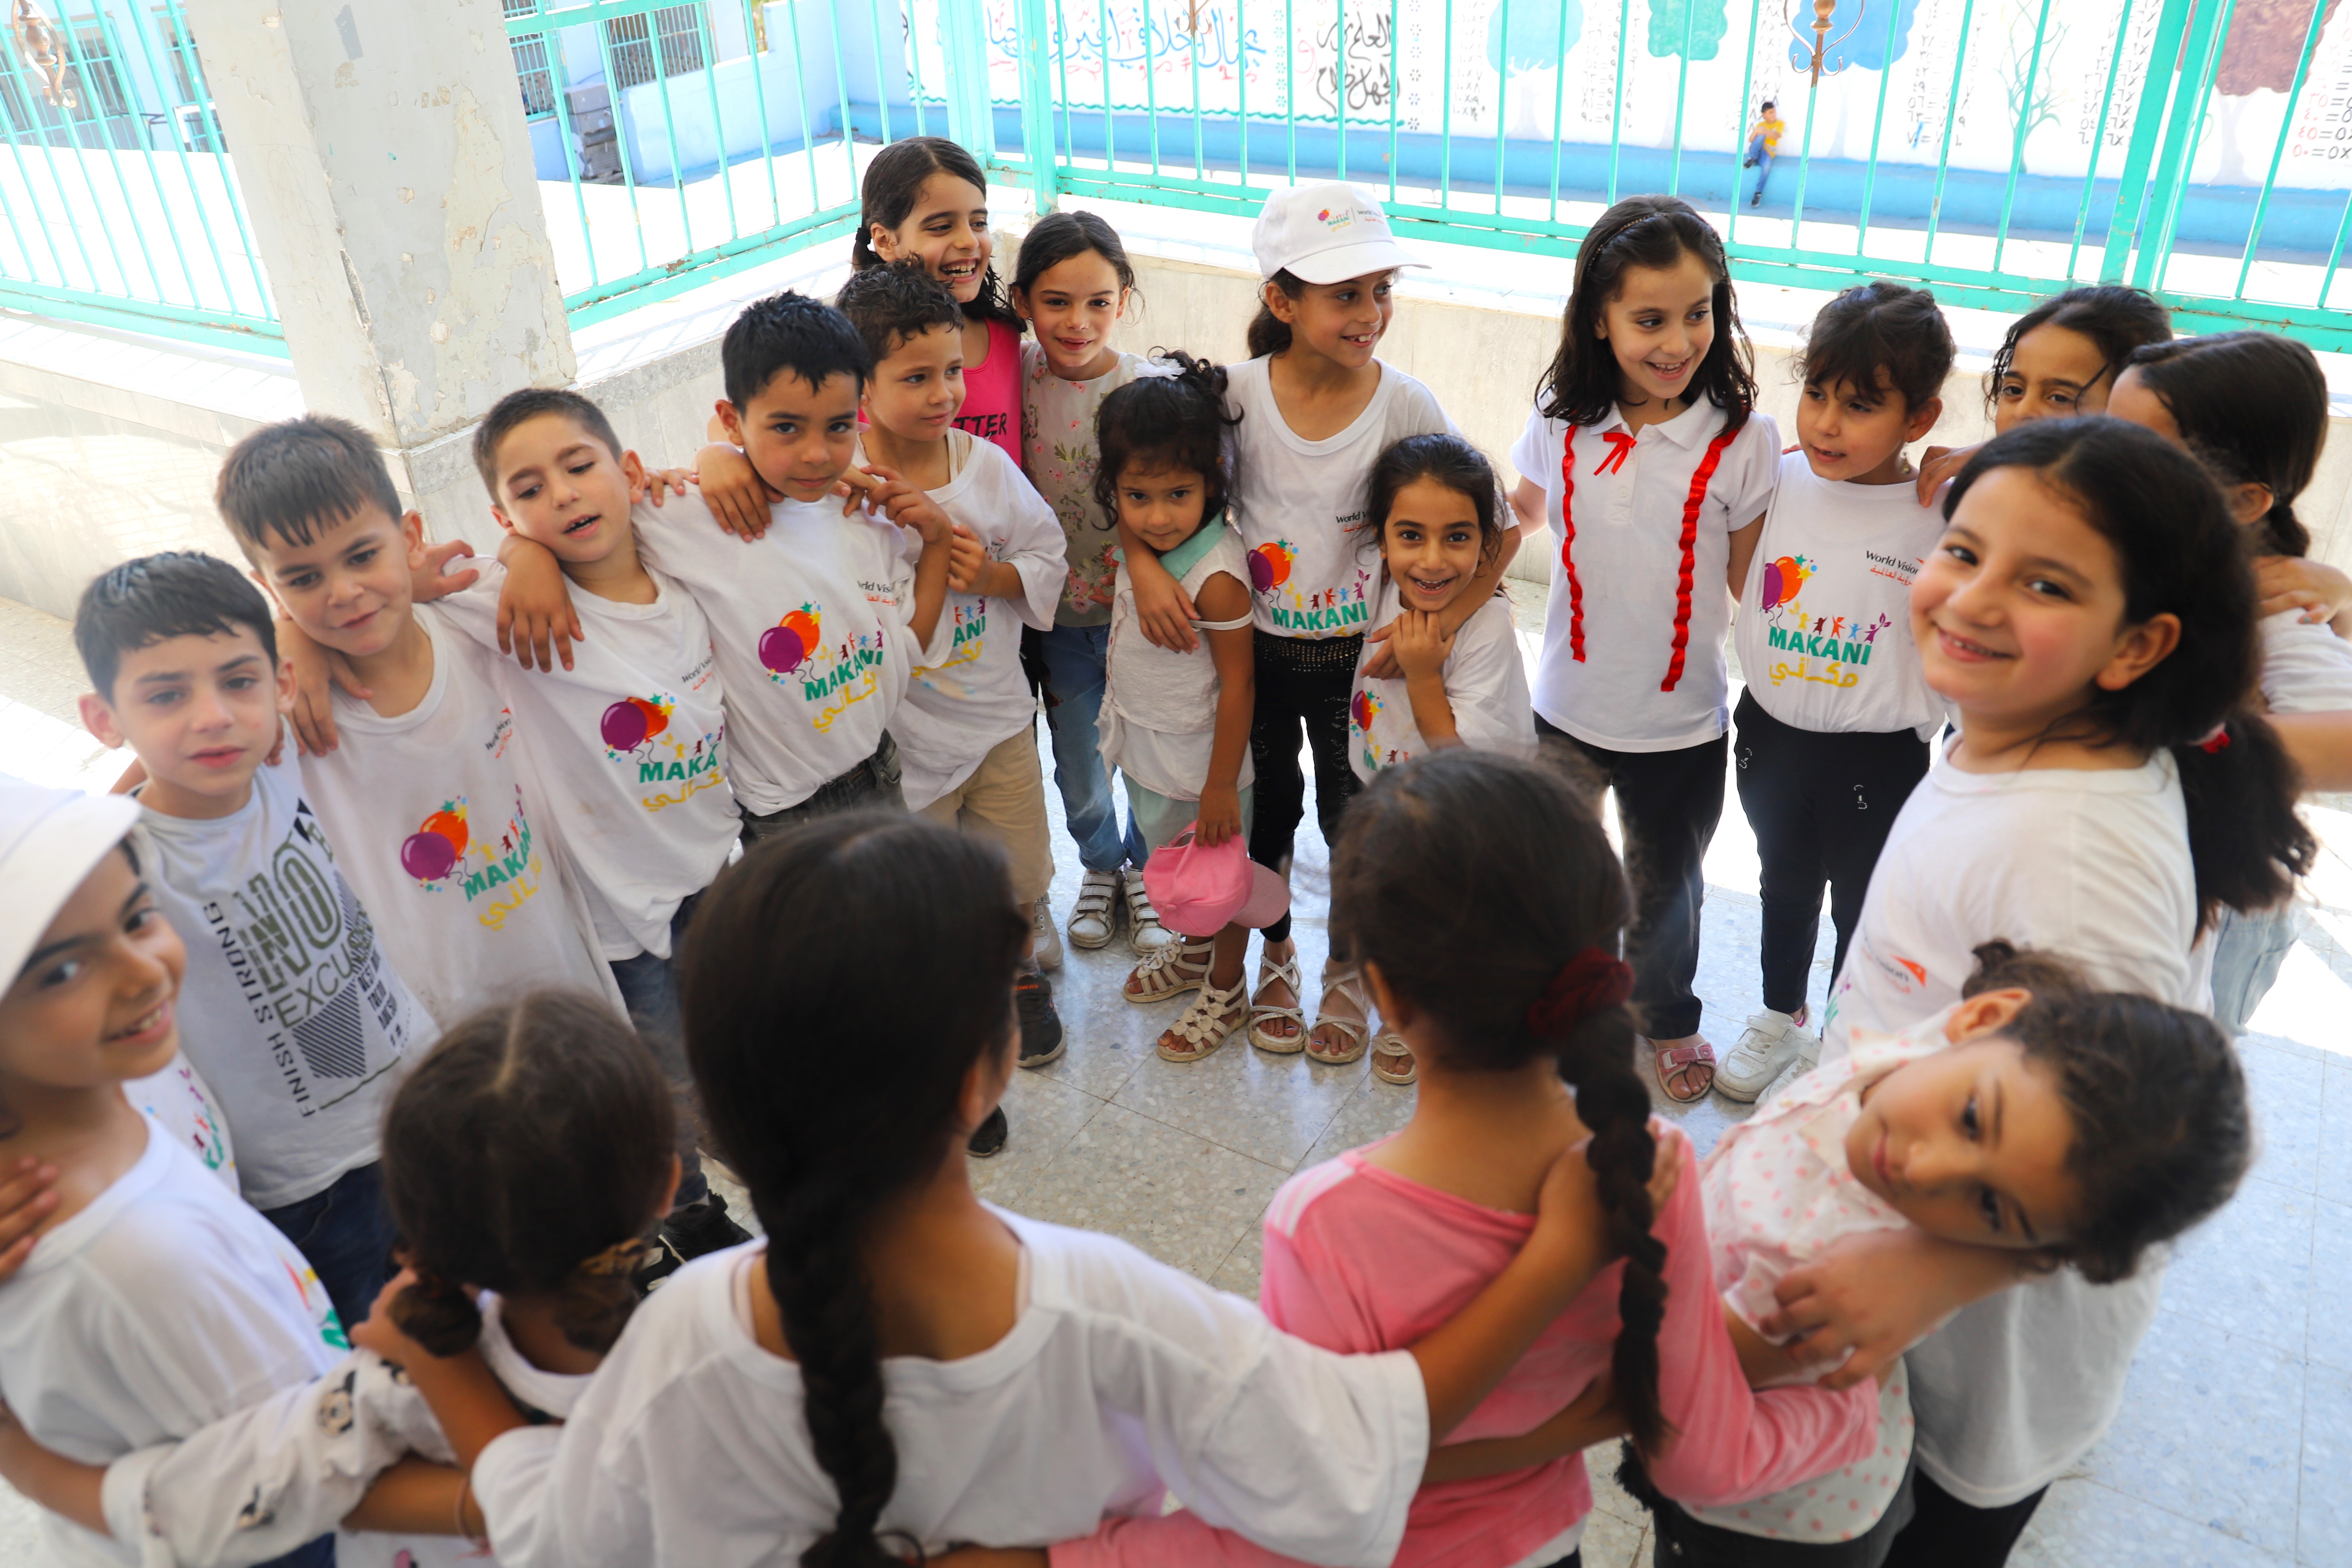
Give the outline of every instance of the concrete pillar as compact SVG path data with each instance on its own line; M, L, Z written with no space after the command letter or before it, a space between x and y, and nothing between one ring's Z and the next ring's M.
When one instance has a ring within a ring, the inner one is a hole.
M483 499L458 437L500 395L522 385L568 385L576 369L499 0L409 0L390 8L324 0L184 0L307 407L351 418L398 458L394 475L436 521L479 520Z

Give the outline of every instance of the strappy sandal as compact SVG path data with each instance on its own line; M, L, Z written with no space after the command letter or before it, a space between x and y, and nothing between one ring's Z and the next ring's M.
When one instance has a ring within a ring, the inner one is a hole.
M1302 1009L1297 1005L1282 1006L1255 1001L1255 995L1277 980L1288 985L1295 1001L1303 999L1303 984L1295 953L1289 961L1272 961L1262 956L1249 1016L1248 1037L1251 1046L1271 1054L1297 1054L1306 1048L1307 1028ZM1296 1032L1286 1036L1268 1034L1262 1026L1266 1020L1287 1019L1296 1026Z
M1323 994L1315 1023L1306 1037L1305 1050L1310 1059L1327 1065L1348 1065L1363 1058L1371 1033L1368 1020L1371 1010L1361 988L1360 970L1349 966L1324 977ZM1314 1033L1327 1026L1341 1031L1350 1038L1350 1043L1337 1052L1320 1045ZM1330 1015L1323 1009L1335 993L1360 1008L1363 1016L1356 1018Z
M1212 960L1213 941L1205 939L1195 942L1176 942L1153 951L1135 965L1122 988L1122 995L1131 1004L1150 1005L1204 985Z
M1690 1104L1705 1099L1713 1087L1716 1059L1710 1044L1702 1037L1696 1037L1696 1043L1667 1048L1654 1040L1648 1040L1654 1050L1654 1069L1661 1088L1669 1100L1679 1104ZM1678 1077L1688 1082L1693 1068L1705 1068L1704 1077L1694 1092L1677 1093L1674 1083Z
M1195 1063L1215 1051L1249 1017L1245 982L1238 978L1232 987L1222 990L1203 980L1199 986L1199 994L1156 1046L1160 1058L1176 1063ZM1187 1048L1172 1047L1169 1042L1171 1037Z
M1401 1036L1383 1029L1371 1040L1371 1073L1381 1081L1394 1085L1412 1085L1417 1081L1417 1063L1408 1044Z

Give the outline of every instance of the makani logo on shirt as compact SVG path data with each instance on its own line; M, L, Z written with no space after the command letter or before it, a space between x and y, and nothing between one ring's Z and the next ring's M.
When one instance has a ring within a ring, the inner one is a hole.
M1288 540L1278 540L1259 545L1245 553L1253 590L1266 601L1269 614L1278 630L1315 633L1362 626L1369 620L1370 575L1360 567L1353 586L1324 590L1303 595L1290 583L1297 550Z
M675 795L660 788L640 799L647 811L658 811L724 782L719 754L724 728L692 739L673 728L676 700L658 694L651 698L626 698L607 707L600 720L600 733L609 759L634 772L635 784L659 786L674 783L681 786Z
M804 703L821 705L812 719L813 726L822 733L851 705L871 695L877 688L885 651L880 632L853 636L834 646L822 640L822 606L807 602L761 635L757 653L771 679L786 687L798 683Z
M1883 612L1868 624L1843 616L1809 615L1798 596L1806 582L1817 574L1813 563L1801 556L1784 556L1765 563L1759 574L1759 607L1764 616L1767 644L1772 650L1797 655L1796 662L1774 661L1765 675L1775 687L1793 679L1847 689L1857 684L1873 651L1877 636L1893 625Z
M1387 705L1369 689L1361 689L1354 695L1349 709L1351 730L1360 736L1362 759L1367 768L1373 771L1396 764L1409 758L1394 749L1384 750L1374 742L1373 731L1378 719Z
M478 913L480 922L495 930L539 891L544 875L519 787L508 824L494 843L475 831L467 801L463 795L446 801L404 841L399 863L425 891L436 894L454 886L461 890L468 906L484 898L490 900Z

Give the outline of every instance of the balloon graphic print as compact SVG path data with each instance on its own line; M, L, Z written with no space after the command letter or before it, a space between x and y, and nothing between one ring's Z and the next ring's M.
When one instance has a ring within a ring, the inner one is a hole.
M658 701L629 697L610 706L602 716L599 731L605 744L614 752L629 752L667 730L669 721L669 710Z
M1261 593L1266 592L1288 581L1296 552L1285 542L1275 542L1258 546L1248 553L1248 566L1254 591Z
M796 668L817 647L820 626L813 605L805 605L786 615L777 626L764 632L757 648L763 667L774 674L786 674Z
M1373 727L1373 721L1382 706L1369 691L1360 690L1355 694L1351 705L1351 717L1357 730L1369 734Z
M469 837L462 802L450 803L426 818L419 830L404 842L400 857L403 868L421 882L438 881L457 865Z
M1812 574L1807 563L1801 557L1784 556L1765 563L1760 583L1759 608L1769 610L1787 603L1795 597L1806 578Z

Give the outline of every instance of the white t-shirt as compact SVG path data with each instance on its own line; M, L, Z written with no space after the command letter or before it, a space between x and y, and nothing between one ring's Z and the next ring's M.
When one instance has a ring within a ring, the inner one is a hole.
M1619 410L1597 426L1575 427L1534 411L1509 458L1521 476L1546 487L1546 516L1554 533L1549 609L1534 693L1534 708L1547 721L1592 746L1621 752L1666 752L1706 743L1727 729L1728 674L1722 648L1729 622L1728 536L1765 513L1779 473L1779 431L1770 416L1755 412L1717 452L1726 413L1703 402L1674 418L1631 434ZM1695 512L1687 551L1682 538L1695 479L1713 452L1716 458ZM1562 469L1572 437L1573 495Z
M1014 1328L996 1346L953 1363L897 1357L885 1363L885 1416L898 1451L898 1484L879 1521L936 1552L959 1541L1035 1546L1089 1534L1108 1514L1157 1515L1169 1490L1209 1522L1311 1563L1381 1568L1395 1553L1428 1451L1426 1394L1410 1352L1344 1357L1280 1333L1249 1302L1221 1293L1115 1239L994 1211L1024 1247L1026 1291ZM810 1449L798 1366L760 1349L749 1327L749 1269L762 1266L757 1241L691 1262L645 1304L564 1426L507 1433L479 1457L472 1480L505 1565L635 1568L652 1563L725 1568L793 1562L835 1519L836 1491ZM509 1542L512 1521L535 1518L545 1552L523 1557Z
M1055 373L1035 339L1024 338L1022 349L1024 471L1055 516L1064 533L1066 574L1060 588L1055 624L1068 626L1107 625L1115 589L1118 540L1115 521L1103 513L1093 489L1099 464L1096 419L1103 398L1139 376L1174 374L1174 367L1119 350L1113 368L1090 381L1070 382Z
M2299 611L2288 610L2263 618L2261 624L2262 658L2257 685L2265 702L2273 712L2342 711L2352 709L2352 644L2336 636L2327 625L2305 623Z
M1739 602L1734 637L1748 690L1770 716L1795 728L1820 733L1914 731L1928 740L1945 719L1946 705L1926 682L1909 622L1908 593L1921 563L1945 527L1939 512L1918 506L1910 482L1879 485L1824 481L1799 451L1780 457L1779 480Z
M124 1082L124 1093L133 1107L156 1119L175 1142L189 1151L233 1193L240 1192L232 1137L224 1113L198 1069L183 1050L163 1069L148 1077Z
M2160 752L2137 769L2035 769L1998 773L1962 773L1939 753L1897 817L1877 862L1824 1028L1823 1060L1843 1057L1854 1029L1895 1030L1958 1001L1977 945L1997 938L2063 955L2078 963L2094 984L2199 1010L2209 1005L2204 966L2192 952L2198 909L2181 785L2170 753ZM2093 1287L2071 1268L2033 1280L1969 1307L1908 1354L1920 1468L1963 1502L1985 1509L2021 1500L2064 1472L2105 1433L2119 1408L2129 1363L2157 1309L2162 1268L2152 1255L2130 1280Z
M1190 653L1161 648L1145 637L1138 618L1133 586L1122 555L1106 653L1106 681L1097 726L1106 769L1122 770L1143 787L1171 800L1199 800L1212 758L1221 682L1208 639L1202 635ZM1173 569L1185 594L1195 597L1211 577L1224 574L1246 588L1248 569L1238 537L1225 522L1217 520L1161 556L1161 564ZM1244 747L1235 782L1236 790L1254 784L1254 763ZM1244 628L1204 621L1192 623L1197 632Z
M1017 600L949 592L940 616L947 641L943 658L912 670L903 703L889 728L899 748L905 804L919 812L968 779L992 748L1031 726L1038 709L1020 661L1021 626L1050 629L1066 571L1063 529L1037 493L1002 450L961 430L949 431L951 479L929 495L940 510L983 542L989 560L1013 564L1024 590ZM919 555L919 535L906 534L907 548Z
M1232 435L1236 473L1231 508L1248 561L1255 626L1277 636L1310 639L1360 635L1368 630L1380 567L1376 544L1358 530L1365 521L1370 474L1380 455L1398 440L1419 434L1459 432L1424 384L1380 361L1381 380L1366 407L1343 431L1320 440L1304 440L1286 422L1270 386L1270 359L1260 357L1227 367L1229 411L1242 415Z
M455 630L446 616L430 605L416 606L417 622L433 642L433 674L425 695L410 712L388 719L338 689L332 700L342 743L331 754L303 758L305 790L336 844L344 870L377 924L387 954L441 1030L482 1008L540 987L566 987L621 1001L594 945L592 919L524 752L532 742L516 724L500 682L530 677Z
M1778 1309L1773 1289L1786 1273L1817 1261L1838 1242L1851 1236L1909 1228L1902 1213L1854 1178L1846 1157L1844 1142L1862 1112L1862 1090L1901 1066L1948 1047L1940 1016L1903 1035L1864 1034L1848 1057L1823 1064L1727 1131L1700 1167L1715 1282L1727 1308L1753 1330ZM1773 1539L1822 1542L1850 1541L1871 1530L1895 1499L1915 1445L1906 1378L1901 1362L1881 1388L1878 1447L1867 1459L1756 1500L1688 1510L1706 1524Z
M146 1148L136 1163L81 1211L40 1237L17 1276L0 1293L0 1397L37 1442L79 1462L102 1466L135 1449L184 1436L320 1375L348 1345L324 1289L299 1253L269 1222L228 1192L169 1132L149 1119ZM141 1563L137 1538L108 1540L45 1512L41 1526L50 1562L72 1566Z
M139 1449L109 1466L101 1499L115 1540L143 1543L149 1563L256 1562L288 1553L322 1534L336 1533L337 1568L453 1568L486 1563L469 1542L455 1536L340 1531L339 1526L381 1473L411 1453L438 1463L454 1464L455 1455L429 1408L405 1373L370 1352L357 1349L318 1379L287 1389L180 1440ZM503 1330L500 1298L485 1291L478 1347L494 1376L525 1410L559 1420L566 1417L590 1382L590 1375L548 1373L528 1363Z
M1537 749L1528 687L1509 600L1493 596L1458 629L1441 672L1461 744L1471 749L1529 757ZM1380 770L1411 760L1425 749L1412 712L1405 678L1370 679L1361 669L1384 645L1366 644L1349 701L1349 763L1358 778L1369 783ZM1395 619L1401 605L1394 581L1383 579L1371 625L1375 630Z
M728 712L728 743L736 797L746 814L767 816L803 803L824 784L870 758L897 714L912 667L922 660L908 630L915 568L902 557L900 531L861 511L844 517L839 500L778 502L767 534L749 543L726 532L695 495L636 511L641 558L691 592L709 619Z
M602 958L618 961L642 953L669 957L669 924L680 902L710 885L740 837L740 819L728 782L724 706L707 620L691 595L676 583L649 571L658 596L647 605L617 603L575 588L570 596L585 635L573 647L574 668L532 674L496 654L496 615L504 570L494 561L476 560L483 581L431 606L499 666L499 684L513 706L536 798L543 799L578 875Z
M241 1189L247 1201L261 1210L281 1207L320 1192L347 1172L375 1160L381 1113L409 1057L436 1037L433 1020L396 972L376 922L340 868L320 822L302 797L299 768L290 756L278 765L257 768L247 804L226 817L201 821L143 812L142 864L158 868L149 885L188 951L178 1010L182 1047L226 1113L236 1138Z

